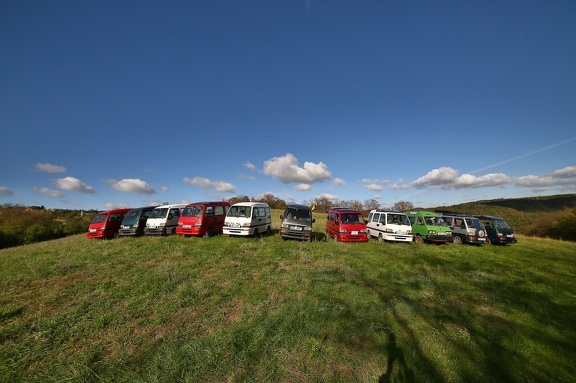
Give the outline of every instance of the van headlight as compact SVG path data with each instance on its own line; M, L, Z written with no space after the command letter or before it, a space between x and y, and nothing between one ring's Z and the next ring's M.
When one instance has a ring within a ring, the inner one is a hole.
M311 231L312 229L312 227L310 226L304 226L303 230L306 231Z

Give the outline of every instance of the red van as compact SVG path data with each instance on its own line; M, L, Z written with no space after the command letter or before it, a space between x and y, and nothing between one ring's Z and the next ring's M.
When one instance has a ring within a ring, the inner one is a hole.
M178 221L178 225L176 229L176 234L188 236L204 236L209 237L222 232L223 227L227 211L230 206L228 202L222 201L220 202L202 202L192 203L186 206L182 212Z
M336 207L329 210L326 223L326 235L328 238L332 238L336 241L351 242L364 242L368 241L368 236L366 224L361 214L358 210L349 208L340 208Z
M122 223L124 216L132 208L125 208L121 209L115 209L98 213L93 219L90 224L86 236L88 238L99 238L103 239L110 238L114 238L118 236L118 232Z

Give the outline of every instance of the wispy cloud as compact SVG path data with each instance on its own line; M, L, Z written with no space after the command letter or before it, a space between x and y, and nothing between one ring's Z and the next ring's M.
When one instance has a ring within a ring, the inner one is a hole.
M182 180L188 184L205 188L213 188L220 192L231 193L235 192L236 187L232 184L227 182L221 181L211 181L210 179L202 177L196 177L190 178L186 177Z
M35 170L47 173L62 173L66 172L66 167L58 165L54 165L49 163L38 163L34 166Z
M65 195L61 192L57 190L50 189L46 187L36 188L38 187L33 187L33 190L41 194L47 195L53 197L57 197L59 198L64 196Z
M14 195L14 191L13 191L6 187L0 187L0 196L10 196Z

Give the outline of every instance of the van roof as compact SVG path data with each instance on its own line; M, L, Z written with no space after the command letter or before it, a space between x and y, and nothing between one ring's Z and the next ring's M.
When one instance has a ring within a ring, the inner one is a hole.
M435 216L439 216L441 215L432 211L424 210L416 210L414 211L406 211L405 214L410 215L428 215Z
M396 210L380 209L373 209L373 210L369 212L372 213L376 212L383 213L393 213L406 214L404 213Z
M312 209L308 206L301 204L295 204L291 203L286 205L286 208L290 208L303 209L310 210Z
M168 204L164 205L161 205L156 207L155 209L164 208L183 208L187 206L187 204Z
M360 213L360 211L356 209L352 208L342 207L335 207L330 209L332 211L345 212L349 212Z
M201 205L230 205L229 202L225 201L205 201L203 202L199 202L189 203L186 207L190 206Z
M232 206L269 206L267 203L257 202L240 202L233 205Z
M116 213L127 212L133 209L131 208L119 208L117 209L112 209L104 211L101 211L97 214L110 213Z

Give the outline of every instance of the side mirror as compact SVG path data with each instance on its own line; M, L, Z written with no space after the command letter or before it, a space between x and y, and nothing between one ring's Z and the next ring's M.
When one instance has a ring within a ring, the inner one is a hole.
M283 215L280 215L280 220L283 220Z
M315 219L312 219L312 223L315 223Z

